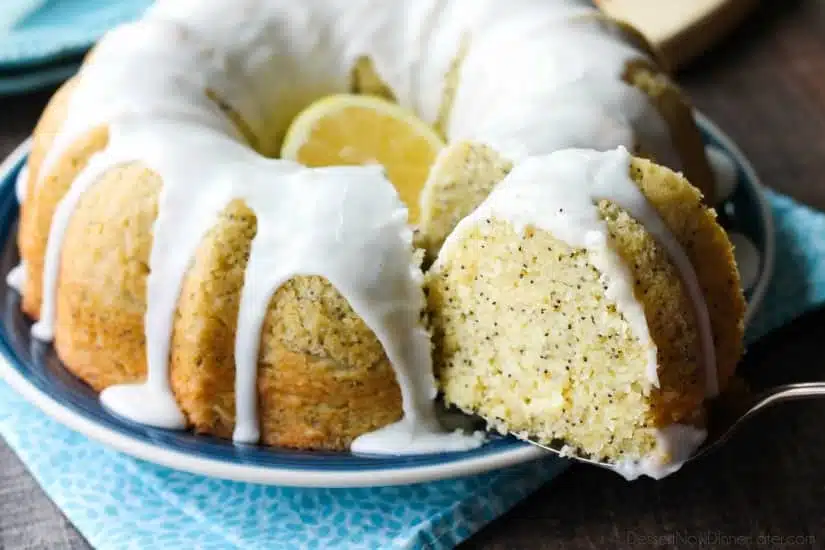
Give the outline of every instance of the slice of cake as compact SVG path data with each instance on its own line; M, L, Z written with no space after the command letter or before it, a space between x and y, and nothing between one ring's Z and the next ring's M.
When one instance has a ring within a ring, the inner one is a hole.
M481 415L493 429L546 444L564 442L572 452L610 463L629 478L644 473L658 478L678 468L704 439L703 402L727 383L742 352L744 302L730 242L712 211L703 205L699 191L680 175L621 150L606 152L567 150L518 162L487 199L449 235L428 275L428 298L436 352L437 373L446 401L468 413Z
M418 245L434 258L444 241L461 219L468 215L485 200L492 190L512 169L512 162L499 154L492 148L484 144L467 141L453 143L442 149L431 170L420 196L419 235Z

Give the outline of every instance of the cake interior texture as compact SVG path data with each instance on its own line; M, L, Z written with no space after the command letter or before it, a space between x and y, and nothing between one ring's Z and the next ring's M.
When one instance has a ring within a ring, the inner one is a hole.
M634 295L641 303L656 352L658 387L650 382L646 351L608 294L604 279L583 248L574 248L539 226L516 227L507 219L490 215L476 221L445 246L428 275L428 293L435 346L436 370L446 401L467 412L481 415L493 428L547 444L562 441L578 454L610 462L629 457L637 460L657 451L660 430L675 424L702 427L707 382L694 306L673 263L644 226L615 204L603 199L596 206L608 229L610 242L632 274ZM633 159L629 168L631 177L666 222L691 259L704 294L713 330L719 383L725 386L741 353L743 302L729 241L696 190L681 176L643 159ZM546 205L550 216L555 205Z

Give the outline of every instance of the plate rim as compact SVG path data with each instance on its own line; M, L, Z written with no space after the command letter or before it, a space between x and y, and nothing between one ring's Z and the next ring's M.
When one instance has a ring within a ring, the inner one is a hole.
M470 476L538 459L548 455L542 449L522 443L493 454L452 460L436 464L398 467L365 471L332 469L298 470L283 466L259 466L197 456L137 440L128 434L101 425L77 412L73 411L29 382L11 363L15 360L0 346L0 377L24 398L56 421L89 438L133 457L177 470L226 480L292 487L346 488L406 485ZM695 115L698 123L733 156L744 174L758 205L765 231L764 253L758 280L753 288L745 317L746 325L761 305L773 273L775 254L775 235L772 211L765 195L761 181L749 160L730 137L706 116L697 111ZM0 180L16 167L31 148L32 138L28 137L0 164ZM569 464L558 458L560 462L559 469L565 469Z
M702 112L696 109L694 116L700 128L704 128L717 141L734 157L739 167L744 173L758 205L761 219L765 229L764 256L761 260L760 266L759 277L752 289L744 317L744 324L746 328L760 308L769 288L774 273L775 261L776 232L773 211L767 199L764 184L749 159L732 138L707 116Z

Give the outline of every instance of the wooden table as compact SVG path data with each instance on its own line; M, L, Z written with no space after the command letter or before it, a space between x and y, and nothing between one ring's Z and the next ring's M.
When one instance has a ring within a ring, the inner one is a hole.
M607 472L577 466L472 538L463 548L513 549L518 548L576 549L614 547L698 548L703 541L706 548L775 547L824 548L825 536L825 403L804 403L767 412L758 424L746 428L724 449L661 482L643 480L630 484ZM700 108L718 122L740 144L767 184L825 211L825 0L764 0L758 12L724 44L693 64L679 77ZM0 442L0 548L11 550L57 548L88 548L85 543L41 492L9 450ZM825 363L817 341L825 337L825 314L814 315L764 359L769 369L798 361L816 361ZM28 133L49 95L39 94L0 101L0 154L4 155Z

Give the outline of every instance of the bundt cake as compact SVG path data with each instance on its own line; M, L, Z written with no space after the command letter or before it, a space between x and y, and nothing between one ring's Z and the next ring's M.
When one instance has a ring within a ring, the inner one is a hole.
M730 242L696 189L680 175L620 149L612 151L565 150L517 162L484 202L450 232L427 276L437 376L447 402L485 419L490 427L549 445L562 440L570 452L610 463L629 478L644 473L658 478L679 467L704 439L703 401L726 385L742 352L744 302ZM500 177L502 160L482 145L456 145L451 156L474 159L466 172L486 172L485 180Z
M158 0L139 21L109 32L89 55L79 74L56 93L35 129L22 203L19 242L22 262L10 281L20 282L23 310L36 321L34 335L53 344L64 365L98 392L114 412L153 426L193 429L238 441L301 448L406 453L459 449L480 444L479 436L443 433L433 412L436 393L423 290L422 255L416 252L406 207L377 167L309 168L277 158L289 123L305 106L331 93L374 93L392 99L438 130L448 143L478 141L514 160L576 146L608 151L620 146L680 169L710 197L713 182L689 105L638 45L639 36L606 19L586 3L573 0L374 0L297 2L289 0ZM450 211L429 214L438 231L420 233L432 257L459 215ZM456 353L449 338L442 337L448 400L461 403L450 374ZM689 358L695 358L695 319L687 316L678 340ZM696 402L697 381L664 410L680 415ZM503 245L517 235L498 222L502 266L512 252ZM674 183L673 191L699 211L698 194ZM681 289L659 253L650 260L676 289ZM458 250L451 246L438 272L449 279ZM435 312L442 335L458 309ZM665 305L675 312L686 308L682 290ZM510 166L501 165L493 178L478 182L479 189L490 187ZM567 276L588 275L583 256ZM433 284L433 305L450 291ZM629 225L623 213L605 206L606 213ZM626 353L641 353L629 338ZM640 245L653 246L635 229ZM679 379L690 365L677 364ZM549 289L559 288L545 272ZM690 236L690 223L678 235Z

